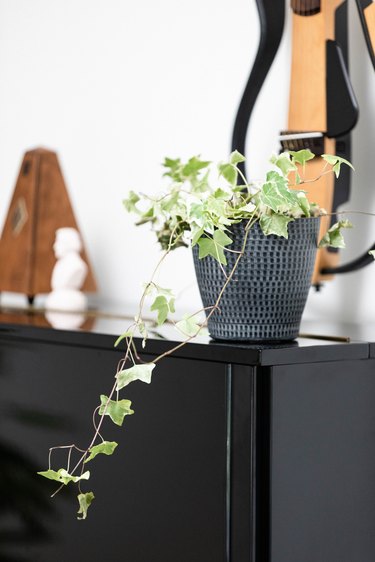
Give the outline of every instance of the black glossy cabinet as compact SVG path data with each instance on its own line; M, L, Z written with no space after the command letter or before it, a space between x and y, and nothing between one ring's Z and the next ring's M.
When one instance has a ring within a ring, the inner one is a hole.
M48 496L56 487L34 473L47 467L48 447L75 442L86 446L91 435L90 415L99 402L99 395L108 392L121 353L113 348L114 336L3 324L0 328L0 561L31 562L67 562L71 560L118 562L369 562L375 561L375 359L371 343L335 344L309 340L277 346L253 346L212 343L190 344L162 362L154 372L152 385L133 383L123 395L131 399L136 414L126 418L122 428L106 423L104 438L120 442L112 458L101 456L92 464L92 478L86 489L93 489L96 497L86 521L76 521L76 497L67 488L52 501ZM170 342L151 340L147 347L146 360L170 347Z

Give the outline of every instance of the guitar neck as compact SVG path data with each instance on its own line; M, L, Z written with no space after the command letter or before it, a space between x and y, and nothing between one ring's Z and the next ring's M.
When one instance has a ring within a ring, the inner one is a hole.
M292 131L316 131L325 132L327 128L327 100L326 87L327 65L326 44L327 40L333 40L335 35L335 11L344 0L321 0L319 12L312 15L303 15L301 8L298 12L294 9L292 17L292 59L290 85L288 129ZM310 1L299 1L291 4L301 6L312 6Z
M365 33L368 47L371 59L375 68L375 2L369 2L367 6L363 10L365 25Z
M329 139L324 136L328 129L327 116L327 41L335 39L335 12L344 0L320 0L308 1L294 0L292 4L292 54L288 122L288 131L309 132L321 132L323 136L320 141L319 153L329 153L334 154L336 150L336 143L334 139ZM332 174L322 176L317 182L305 184L310 200L317 203L329 213L332 212L334 193L334 178ZM322 279L319 272L324 267L333 267L337 265L338 259L338 254L319 250L313 277L313 284L318 285ZM312 179L318 177L321 172L321 159L316 158L306 166L305 179ZM321 237L329 226L330 217L323 218L320 233ZM307 138L298 148L309 147L316 153L312 140Z
M322 176L317 180L310 183L303 184L302 188L306 190L310 201L317 203L321 207L331 214L333 205L335 182L334 174L327 174ZM328 276L321 275L320 271L325 268L338 266L339 260L339 254L336 252L332 252L324 248L318 251L312 281L313 285L318 285L322 282L332 278L332 275ZM300 172L301 176L308 180L314 180L320 176L322 172L322 159L316 158L306 164L304 173L301 169ZM319 241L330 227L331 221L331 215L322 216L319 237ZM326 138L324 141L324 151L328 154L335 154L335 148L336 144L335 140Z

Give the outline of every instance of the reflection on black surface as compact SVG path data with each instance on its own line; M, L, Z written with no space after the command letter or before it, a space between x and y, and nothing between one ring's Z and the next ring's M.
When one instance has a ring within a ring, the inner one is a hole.
M93 330L96 320L95 315L88 312L84 314L77 314L66 312L48 312L43 309L39 309L32 307L25 309L9 308L0 306L0 323L7 324L14 324L27 325L41 327L51 327L59 329L74 330L82 330L89 331Z
M0 562L34 562L33 557L25 556L30 545L51 541L55 537L48 525L48 521L57 516L56 504L50 500L50 491L47 483L38 477L37 472L41 468L33 459L31 455L26 453L15 443L9 443L7 439L2 437L0 443ZM41 430L50 429L60 429L68 424L62 416L55 416L40 410L5 405L2 411L1 426L10 421L20 425L37 428ZM22 548L23 555L19 554Z
M54 414L33 408L21 407L15 404L5 409L11 418L20 423L25 424L29 427L33 427L43 429L54 429L61 430L73 427L66 416Z
M52 515L54 511L54 506L45 496L45 487L37 479L35 475L38 468L32 460L11 445L1 441L0 446L0 495L1 499L0 510L0 561L10 560L20 562L19 554L12 555L11 551L22 543L23 545L48 540L51 535L44 522L46 515ZM22 560L32 560L24 558Z
M99 395L112 386L114 372L122 353L113 347L115 336L127 328L125 320L99 319L95 322L95 334L54 330L32 325L3 324L0 331L0 562L124 562L218 562L226 560L226 538L228 442L228 363L240 364L236 376L248 378L248 369L241 366L275 365L275 358L283 364L368 358L368 345L303 340L278 346L208 343L207 337L185 347L177 357L168 357L162 362L151 385L130 385L125 397L132 400L136 414L123 429L110 423L105 430L105 438L120 443L113 458L99 458L92 470L89 486L95 493L95 504L86 522L76 522L76 489L68 486L52 501L49 496L56 490L56 485L37 475L37 471L47 469L48 447L75 442L79 446L86 446L92 434L91 414L99 402ZM172 342L149 338L144 358L167 350ZM53 468L59 468L64 461L53 459ZM325 325L319 332L329 333Z
M215 339L210 339L209 341L210 345L225 345L229 347L235 345L239 347L244 347L248 349L252 348L261 350L266 349L275 349L276 346L279 349L288 349L299 346L298 340L281 340L266 342L262 341L234 340L222 340L217 338Z

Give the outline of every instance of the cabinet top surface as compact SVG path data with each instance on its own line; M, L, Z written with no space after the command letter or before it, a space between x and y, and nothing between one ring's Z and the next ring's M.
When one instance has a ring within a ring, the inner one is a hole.
M172 356L220 362L264 366L284 364L363 359L375 356L375 326L358 326L346 324L330 323L320 322L302 324L300 337L294 341L268 343L226 342L212 341L209 336L199 336L193 341L176 350ZM53 327L41 311L10 310L0 309L0 340L23 340L89 348L114 349L114 343L119 334L124 333L132 319L98 312L89 313L77 322L76 315L60 315L59 327ZM166 326L162 328L150 327L146 347L142 350L141 341L137 340L139 351L146 356L163 354L184 341L172 326Z

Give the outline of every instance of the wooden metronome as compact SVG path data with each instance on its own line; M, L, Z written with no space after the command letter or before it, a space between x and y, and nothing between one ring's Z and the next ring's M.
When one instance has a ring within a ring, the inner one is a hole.
M78 229L56 153L47 149L38 148L25 153L5 223L0 241L0 291L6 291L26 294L31 304L35 295L50 292L51 274L56 261L53 249L56 230L63 227L72 227ZM96 283L84 248L81 255L88 266L88 273L81 291L88 292L96 292Z

